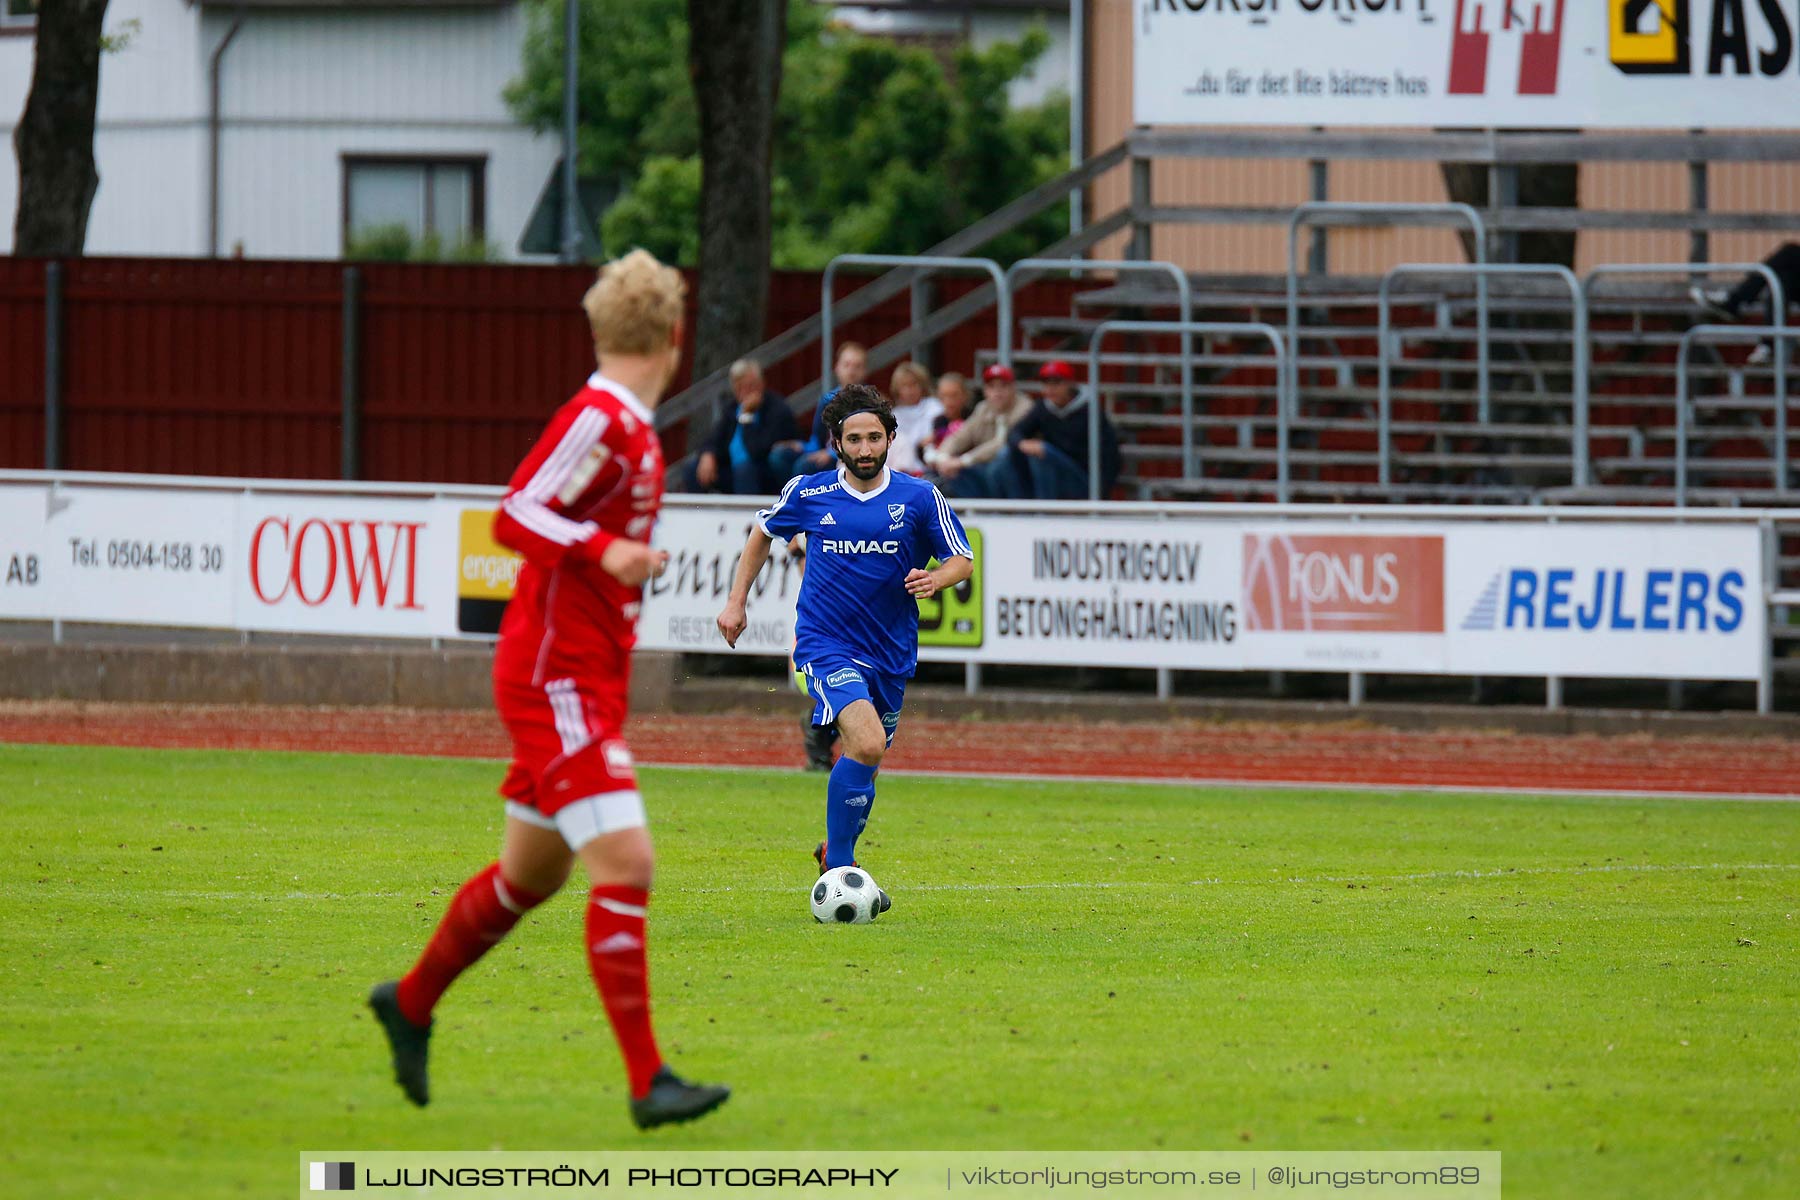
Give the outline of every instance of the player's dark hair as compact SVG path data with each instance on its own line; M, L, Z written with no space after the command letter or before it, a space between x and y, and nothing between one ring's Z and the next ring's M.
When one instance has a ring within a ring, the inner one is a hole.
M876 415L891 439L898 428L889 400L873 385L853 383L836 391L827 403L823 415L824 422L834 441L840 437L843 424L851 416L865 412Z

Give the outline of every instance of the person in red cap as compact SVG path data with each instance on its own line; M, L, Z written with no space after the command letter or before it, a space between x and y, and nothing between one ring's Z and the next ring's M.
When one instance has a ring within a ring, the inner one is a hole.
M1049 360L1038 370L1043 387L1044 397L1007 432L1008 449L1002 460L1010 469L1001 480L1003 497L1018 499L1086 499L1090 493L1089 466L1089 404L1096 402L1087 390L1077 391L1074 370L1064 360ZM1119 473L1120 457L1116 433L1103 411L1099 418L1101 440L1099 496L1108 497Z
M1010 473L1004 454L1009 429L1025 412L1015 387L1014 371L1007 365L995 363L983 372L983 399L959 428L947 435L927 456L927 465L933 479L944 494L960 498L989 498L1001 495L1001 473Z

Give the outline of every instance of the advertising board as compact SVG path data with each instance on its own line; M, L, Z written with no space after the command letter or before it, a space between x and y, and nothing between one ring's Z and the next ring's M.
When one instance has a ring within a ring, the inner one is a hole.
M1134 121L1151 125L1446 126L1517 128L1782 128L1791 127L1800 7L1790 0L1139 0L1134 5Z

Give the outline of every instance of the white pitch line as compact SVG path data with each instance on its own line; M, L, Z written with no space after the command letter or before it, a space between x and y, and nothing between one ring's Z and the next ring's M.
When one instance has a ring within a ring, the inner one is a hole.
M1614 789L1556 789L1465 784L1436 784L1246 779L938 771L882 768L882 774L887 777L1033 783L1082 783L1108 785L1135 785L1220 790L1260 789L1344 793L1395 793L1437 795L1478 795L1620 799L1656 799L1782 803L1800 803L1800 794L1711 792ZM707 764L640 761L639 766L681 771L769 772L802 774L798 768L736 764Z
M1481 869L1463 869L1382 875L1302 876L1236 879L1208 878L1156 884L1165 887L1249 887L1430 882L1440 880L1500 880L1525 877L1594 875L1616 873L1666 874L1711 871L1750 872L1800 871L1800 864L1759 863L1745 864L1714 863L1710 864L1617 864ZM235 891L183 891L159 891L151 898L165 900L297 902L416 899L419 893L395 891L317 893L294 891L279 894ZM1001 883L927 883L908 885L907 893L1054 890L1110 890L1145 887L1144 880ZM795 889L785 886L684 887L675 890L682 894L787 894ZM84 886L83 895L92 895L93 889Z
M1173 884L1159 882L1157 886L1194 887L1261 887L1273 885L1299 885L1426 882L1446 879L1499 880L1529 876L1573 876L1612 873L1666 873L1712 871L1800 871L1800 864L1608 864L1597 866L1506 868L1487 871L1466 869L1386 875L1287 877L1260 879L1195 879ZM1070 881L1058 882L910 884L907 892L1025 891L1030 890L1111 890L1146 886L1141 881ZM680 891L696 893L780 893L792 890L784 887L685 888Z

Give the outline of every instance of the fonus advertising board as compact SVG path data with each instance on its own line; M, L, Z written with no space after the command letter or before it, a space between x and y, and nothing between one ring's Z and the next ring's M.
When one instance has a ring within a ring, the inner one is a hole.
M1444 660L1444 535L1366 526L1336 529L1309 527L1254 530L1243 535L1243 638L1247 665L1277 669L1417 671L1441 671Z
M1227 523L1207 524L1077 518L1010 517L983 514L971 520L982 533L983 634L978 647L958 653L936 650L921 656L993 662L1237 670L1242 658L1238 593L1241 526Z
M1793 124L1793 91L1800 69L1800 0L1137 0L1134 16L1134 117L1138 124L1385 125L1556 128L1787 128Z
M1451 536L1447 561L1448 671L1462 674L1754 680L1759 677L1766 633L1760 536L1755 527L1639 526L1458 527Z
M318 494L259 494L241 500L234 558L245 575L237 594L237 628L260 630L403 637L456 635L457 533L450 506L438 501L325 496Z

